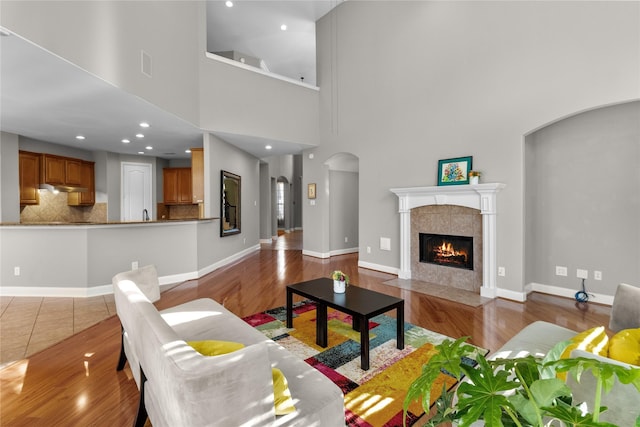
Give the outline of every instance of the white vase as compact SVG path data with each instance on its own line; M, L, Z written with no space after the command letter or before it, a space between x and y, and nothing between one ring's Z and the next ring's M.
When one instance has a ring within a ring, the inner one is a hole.
M333 283L334 292L337 293L345 293L346 289L346 285L345 281L334 280Z

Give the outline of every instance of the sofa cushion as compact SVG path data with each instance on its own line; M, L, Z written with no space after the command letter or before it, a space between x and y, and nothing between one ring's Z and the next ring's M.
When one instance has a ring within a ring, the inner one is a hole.
M219 355L226 354L236 351L244 347L243 344L230 341L212 340L203 340L199 341L188 341L187 344L188 344L201 354L207 356L215 356Z
M296 409L289 389L287 380L281 370L272 367L273 389L274 393L275 411L276 415L285 415L295 411ZM229 341L209 340L201 341L189 341L188 344L201 354L205 356L217 356L230 353L244 348L244 344Z
M272 372L274 392L275 407L276 415L285 415L294 412L296 409L289 389L287 380L281 370L272 367Z
M629 329L623 330L614 335L610 340L609 347L608 357L612 359L633 365L640 366L640 328L635 329Z
M570 339L570 343L563 352L561 356L563 358L569 358L572 350L578 349L602 356L607 356L608 350L609 340L604 326L598 326L579 333Z
M621 330L640 327L640 288L622 283L617 287L611 312L609 327L612 331L617 332Z

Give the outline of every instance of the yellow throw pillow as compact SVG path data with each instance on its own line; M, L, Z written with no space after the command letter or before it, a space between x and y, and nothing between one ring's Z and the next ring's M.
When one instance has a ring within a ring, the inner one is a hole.
M623 330L614 335L610 340L608 357L615 360L634 365L640 366L640 328L635 329L629 329Z
M277 415L285 415L294 412L296 409L293 402L286 378L280 370L276 368L272 368L272 373L274 388L275 410Z
M563 352L561 356L562 359L569 358L571 353L575 349L577 349L602 356L607 357L609 341L604 326L598 326L582 332L572 338L570 343ZM557 373L557 377L563 380L566 380L566 372Z
M283 415L288 414L296 410L288 387L288 383L282 371L276 368L272 368L272 372L274 395L275 409L276 415ZM194 348L198 352L206 356L214 356L226 354L242 349L244 345L240 343L226 341L212 340L204 340L202 341L190 341L186 343Z
M231 342L230 341L208 340L204 340L200 341L190 341L186 343L194 348L198 352L205 356L214 356L226 354L242 349L245 346L241 343Z

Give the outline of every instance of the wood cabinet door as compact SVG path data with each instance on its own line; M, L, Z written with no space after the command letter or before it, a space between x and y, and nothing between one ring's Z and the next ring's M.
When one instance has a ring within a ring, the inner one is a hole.
M192 157L191 162L191 172L192 194L192 203L204 203L204 154L202 148L192 148L191 153Z
M94 166L94 162L81 161L81 175L80 186L85 188L89 191L83 192L70 192L68 195L68 205L73 206L91 205L95 204L95 185Z
M192 185L191 168L180 168L178 174L178 200L180 204L192 204Z
M20 198L20 205L35 205L39 204L39 194L38 190L40 182L39 174L40 170L40 155L35 153L23 152L19 152L19 176Z
M95 179L94 162L82 162L82 168L81 172L82 180L82 186L87 188L89 190L86 192L80 193L81 203L84 205L91 205L95 204Z
M69 159L65 159L65 185L77 185L79 186L83 184L82 177L83 162L81 160Z
M66 168L65 159L61 157L50 155L43 155L42 162L43 160L42 167L44 178L44 182L53 185L57 184L64 185L65 183Z
M163 192L164 204L174 204L178 203L178 170L174 168L164 168L163 171Z

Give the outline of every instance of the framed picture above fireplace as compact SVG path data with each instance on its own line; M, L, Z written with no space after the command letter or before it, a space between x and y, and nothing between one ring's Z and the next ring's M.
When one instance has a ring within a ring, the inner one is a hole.
M439 160L438 167L438 186L451 185L456 185L469 184L469 173L472 169L472 156L462 157Z

